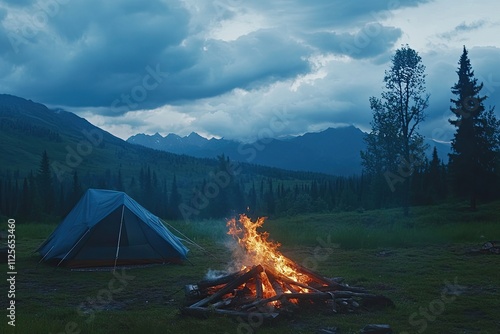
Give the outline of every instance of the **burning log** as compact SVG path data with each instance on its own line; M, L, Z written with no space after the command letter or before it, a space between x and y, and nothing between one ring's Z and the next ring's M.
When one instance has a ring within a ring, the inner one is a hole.
M214 279L208 279L200 281L196 284L201 291L210 287L226 284L236 279L241 276L247 272L247 270L241 270L241 271L222 276Z
M207 279L192 285L187 285L185 289L187 298L199 300L182 310L185 314L198 315L220 314L234 316L247 316L251 314L260 314L265 319L275 318L279 313L296 311L301 305L308 306L321 306L328 310L335 312L352 312L361 308L369 309L394 305L391 300L383 296L371 294L362 288L353 287L325 277L288 259L277 250L279 244L267 241L267 234L258 233L255 229L263 224L263 218L254 223L242 214L239 226L234 219L228 222L230 232L237 240L240 245L247 253L251 264L243 267L241 271L233 273L214 279Z
M321 291L315 288L305 284L300 283L281 275L275 275L278 276L280 280L287 284L295 285L296 286L304 289L311 290L318 292L322 292Z
M246 282L250 278L254 276L256 272L261 272L264 270L260 264L247 272L241 276L230 282L220 289L214 294L199 301L190 307L196 307L203 306L222 297L233 290Z
M255 282L256 294L256 298L258 299L262 299L263 297L263 290L262 283L261 274L260 272L256 274L254 278Z
M247 312L245 312L213 308L195 307L191 306L186 308L181 311L185 314L197 316L202 316L204 317L212 313L237 317L246 317L250 314ZM265 320L274 319L280 314L277 312L266 312L264 313L259 313L263 318Z
M281 295L284 293L282 288L280 284L279 284L274 276L270 271L265 271L265 273L267 276L276 295Z

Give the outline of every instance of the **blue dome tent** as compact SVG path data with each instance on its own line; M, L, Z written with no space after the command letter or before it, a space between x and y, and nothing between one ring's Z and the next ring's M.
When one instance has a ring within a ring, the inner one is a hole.
M152 263L179 263L186 259L188 250L175 235L168 230L159 218L151 213L126 194L122 192L107 190L89 189L56 229L38 249L43 261L56 264L57 266L82 267L109 266Z

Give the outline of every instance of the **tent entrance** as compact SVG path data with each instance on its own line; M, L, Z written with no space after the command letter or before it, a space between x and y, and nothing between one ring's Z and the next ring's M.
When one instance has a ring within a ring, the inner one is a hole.
M152 262L163 262L163 256L154 249L154 243L157 242L155 233L137 217L134 213L124 206L120 206L94 226L82 246L71 260L74 263L82 261L88 263L95 261L102 265L105 263L111 265L124 262L130 263L147 261Z

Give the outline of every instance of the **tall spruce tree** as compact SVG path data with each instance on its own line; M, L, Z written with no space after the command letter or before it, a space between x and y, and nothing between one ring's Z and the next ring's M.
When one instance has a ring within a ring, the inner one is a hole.
M469 198L470 208L475 210L478 198L490 198L496 185L496 174L495 170L500 149L500 123L494 115L494 107L486 110L483 104L487 97L480 94L483 84L478 82L474 75L465 45L459 61L458 76L458 81L452 88L452 92L457 98L451 100L452 105L450 109L456 118L448 121L457 128L452 143L452 152L449 156L450 160L449 166L453 189L456 195Z
M397 50L392 59L392 67L386 71L384 76L385 88L381 95L381 99L374 97L370 97L370 106L373 112L372 131L366 138L367 150L361 153L362 161L365 172L378 176L383 175L392 193L396 190L395 185L402 182L402 202L405 215L408 215L410 194L411 176L415 164L423 161L425 147L422 136L418 132L418 127L425 118L424 110L427 108L429 96L426 92L425 81L425 68L420 57L417 52L406 45ZM373 191L380 192L382 197L384 190L379 187Z
M443 168L443 162L439 159L436 146L434 146L431 160L429 164L427 172L427 176L425 179L425 183L427 187L429 197L432 203L436 203L444 199L446 194L446 185L447 183L445 170Z
M54 193L52 174L50 167L50 161L46 150L45 149L42 155L38 172L37 177L37 183L39 195L41 199L42 203L42 210L47 216L53 213L55 202L55 191Z
M174 175L171 187L171 192L169 197L168 208L168 213L167 218L171 219L172 220L177 220L181 218L182 217L181 213L179 209L179 205L180 205L182 200L181 195L179 192L177 182L176 176L174 173Z

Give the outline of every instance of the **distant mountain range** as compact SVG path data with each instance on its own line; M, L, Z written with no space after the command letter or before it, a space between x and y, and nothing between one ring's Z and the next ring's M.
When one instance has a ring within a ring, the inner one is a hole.
M203 158L212 158L223 154L235 161L239 161L291 170L316 172L337 175L347 176L355 174L360 174L362 170L360 151L367 149L364 140L365 133L354 126L331 128L315 133L307 133L300 136L283 139L269 139L247 144L236 141L223 139L207 139L194 132L184 138L172 133L164 137L157 133L153 135L138 134L131 137L126 141L136 144L163 151ZM439 143L428 139L429 148L428 155L430 156L433 146L437 147L440 158L447 161L447 154L450 148L447 144Z
M172 134L166 136L141 134L130 137L126 142L93 125L86 120L72 113L59 109L50 109L42 104L11 95L0 94L0 153L3 158L1 170L19 171L23 174L37 170L42 151L47 150L52 161L59 164L69 179L75 169L82 173L103 173L108 170L115 174L120 169L125 181L130 181L143 166L150 165L157 169L161 176L170 181L176 173L179 181L191 184L195 179L202 179L216 163L213 158L223 154L232 160L245 163L247 171L261 175L276 174L278 170L255 169L251 166L263 166L278 168L283 177L302 178L303 174L292 174L285 171L314 172L333 175L352 175L361 173L360 151L365 149L362 131L352 126L340 128L330 128L318 133L307 133L300 136L283 139L269 139L247 144L225 139L207 139L195 133L182 137ZM450 145L430 142L431 148L436 145L441 158L446 158ZM98 145L94 145L89 135L99 139Z
M218 166L215 159L200 158L176 154L184 152L175 149L173 153L160 151L127 142L93 125L83 118L62 109L51 109L42 104L16 96L0 94L0 154L2 158L0 168L0 178L5 176L12 177L20 184L30 172L37 173L42 153L47 151L56 180L65 183L71 183L75 170L83 181L98 179L102 187L109 186L112 179L116 179L119 172L125 185L135 184L139 183L141 169L149 169L156 174L158 182L171 184L175 174L180 190L190 195L194 186L206 179L210 172ZM272 176L275 180L307 180L323 178L324 174L298 173L288 170L257 166L253 164L241 164L243 174L253 181L258 181ZM207 140L193 134L186 142L185 146L201 147ZM176 141L175 136L170 136L168 140ZM178 137L179 144L185 140Z

